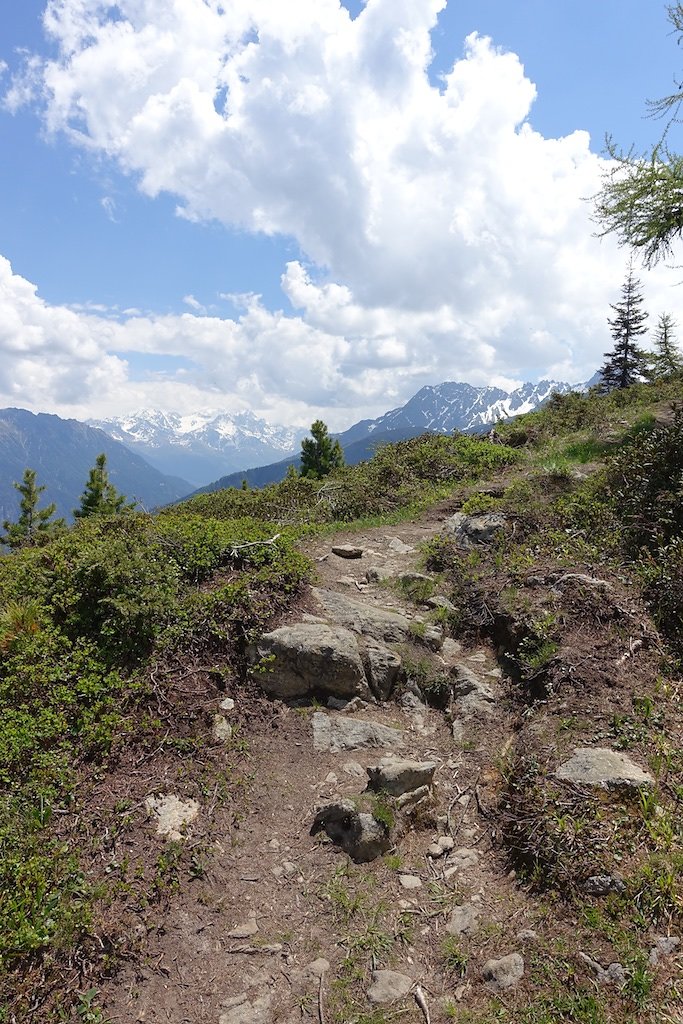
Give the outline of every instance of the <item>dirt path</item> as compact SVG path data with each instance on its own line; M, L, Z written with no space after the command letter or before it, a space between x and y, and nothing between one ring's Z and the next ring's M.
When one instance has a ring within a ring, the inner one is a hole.
M386 642L413 677L458 677L460 695L443 710L423 704L418 687L401 685L391 700L320 707L317 703L272 701L229 690L216 703L214 725L225 741L226 776L197 796L195 817L173 835L154 835L161 822L150 803L147 835L159 848L162 909L141 910L137 954L100 995L107 1021L210 1024L325 1024L448 1021L459 1007L482 1008L506 985L524 987L522 956L540 925L495 848L487 815L499 784L498 765L513 726L494 653L484 647L465 651L451 637L425 642L425 630L439 632L438 615L408 601L390 581L419 570L419 545L437 533L449 508L444 506L422 521L311 541L307 551L318 566L318 578L286 625L305 619L340 624L321 602L321 593L341 595L369 609L403 616L410 630L399 642ZM369 779L366 770L388 755L435 765L432 793L411 813L389 809L394 821L388 853L367 863L356 864L324 835L309 835L318 808L342 799L361 801ZM334 751L314 748L313 722L372 723L400 731L400 744ZM180 846L197 852L192 883L176 887L168 862ZM350 559L332 553L332 548L347 543L362 549L362 557ZM160 802L171 793L168 783L161 779L152 793ZM247 747L237 772L232 755L238 743ZM504 968L486 968L485 963L503 959ZM442 853L427 851L440 840Z

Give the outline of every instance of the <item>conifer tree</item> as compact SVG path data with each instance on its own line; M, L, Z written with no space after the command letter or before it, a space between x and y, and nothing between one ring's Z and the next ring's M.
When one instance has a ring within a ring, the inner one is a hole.
M339 468L344 465L344 455L339 441L331 439L324 421L318 420L312 424L311 431L312 437L303 439L301 445L301 475L309 478L320 479L327 475L333 470Z
M113 515L133 508L135 503L127 503L126 497L118 492L114 485L110 482L106 465L106 454L102 453L97 457L95 466L90 470L88 480L81 498L80 505L74 512L74 518L86 518L92 515Z
M3 522L4 535L0 536L0 542L14 549L37 544L47 540L58 530L66 525L63 519L53 519L57 507L53 502L42 509L37 508L40 496L45 490L46 486L36 486L36 471L26 467L21 483L14 482L13 486L19 491L21 497L18 521L14 522L7 520Z
M622 288L621 301L610 306L615 315L608 321L615 344L613 350L605 355L605 362L601 370L601 389L608 392L614 390L626 388L648 377L651 358L638 344L638 339L646 333L645 325L648 315L642 308L644 299L640 290L641 282L634 276L632 262L628 266L627 276Z
M683 373L683 354L676 342L675 335L676 323L671 315L663 312L659 317L654 337L655 353L653 360L653 371L655 379L661 379Z

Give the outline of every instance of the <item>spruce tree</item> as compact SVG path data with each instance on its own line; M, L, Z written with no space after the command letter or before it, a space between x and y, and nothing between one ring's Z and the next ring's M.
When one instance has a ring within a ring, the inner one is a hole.
M683 355L676 342L675 335L676 323L671 315L663 312L659 317L654 337L655 354L653 360L653 371L655 379L661 379L683 373Z
M628 266L627 276L622 288L621 301L610 306L615 315L608 321L615 344L613 350L605 355L605 362L601 370L601 389L607 392L628 387L647 377L651 358L638 344L638 339L646 333L645 325L648 315L642 308L644 300L640 290L641 282L634 276L632 262Z
M4 535L0 536L0 542L14 549L37 544L48 540L56 531L65 526L64 519L53 520L57 505L51 503L42 509L37 508L40 497L47 487L36 485L36 471L26 468L21 483L14 482L13 486L19 491L21 497L18 521L14 522L7 520L3 522Z
M339 441L331 439L324 421L318 420L311 425L311 433L312 437L303 439L301 445L301 475L309 478L320 479L327 475L333 470L339 468L344 465L344 455Z
M92 515L113 515L133 508L135 503L127 503L125 496L119 493L109 479L106 463L106 455L102 453L97 457L95 466L90 470L88 479L80 501L80 506L74 510L74 518L86 518Z

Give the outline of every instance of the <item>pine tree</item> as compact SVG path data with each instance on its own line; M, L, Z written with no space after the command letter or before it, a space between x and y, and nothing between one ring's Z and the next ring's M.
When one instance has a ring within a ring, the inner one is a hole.
M109 480L106 464L106 455L102 453L97 457L95 466L90 470L88 480L81 498L80 505L74 512L74 518L86 518L92 515L113 515L133 508L135 503L127 503L124 495L120 494Z
M616 315L608 321L615 344L613 351L604 354L606 362L601 369L601 389L608 392L614 390L626 388L648 377L651 358L638 344L638 338L646 333L645 323L649 315L642 308L644 299L640 290L641 282L634 276L632 262L628 266L627 276L622 289L621 301L610 306Z
M659 317L654 338L655 352L653 360L653 372L655 379L661 379L683 373L683 354L676 343L675 336L676 323L671 315L663 312Z
M303 439L301 446L301 475L309 478L320 479L328 475L331 471L344 465L344 457L342 448L338 440L333 440L329 435L327 426L320 419L312 423L311 432L312 437Z
M50 539L56 531L65 526L64 519L53 519L57 507L53 502L42 509L37 508L41 495L47 487L36 485L36 471L26 468L21 483L14 482L13 486L18 490L21 496L19 515L17 522L3 521L4 535L0 536L0 542L14 549L37 544Z

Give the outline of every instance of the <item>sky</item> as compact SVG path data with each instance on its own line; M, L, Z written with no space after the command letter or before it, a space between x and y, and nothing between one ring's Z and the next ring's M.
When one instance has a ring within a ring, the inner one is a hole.
M184 413L253 411L271 422L306 427L319 416L336 431L402 404L423 385L455 380L508 387L545 378L576 382L590 378L612 345L607 320L624 279L628 254L611 238L598 238L590 201L607 167L605 135L643 151L656 141L663 125L648 118L645 101L674 91L682 57L658 0L203 0L0 0L0 404L84 419L118 416L149 407ZM683 322L681 268L661 266L639 273L652 328L662 311Z

